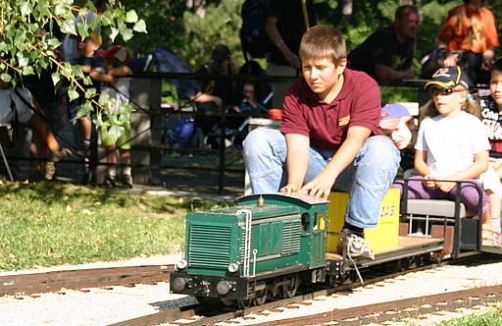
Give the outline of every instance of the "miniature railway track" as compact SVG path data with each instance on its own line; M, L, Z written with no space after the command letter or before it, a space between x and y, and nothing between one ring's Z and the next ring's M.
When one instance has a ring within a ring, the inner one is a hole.
M391 320L399 320L403 318L414 317L424 314L435 313L442 311L453 311L460 308L470 308L481 303L498 302L502 301L502 285L498 285L453 292L390 301L374 304L342 309L335 309L326 312L305 316L281 319L277 319L273 322L252 323L256 326L281 325L290 326L321 325L325 323L339 322L346 326L355 325L363 325L373 323L380 323ZM220 322L224 322L237 317L241 317L253 312L278 309L284 310L289 309L295 309L299 305L309 305L304 300L327 295L323 290L307 296L299 296L291 299L274 301L263 306L229 312L220 313L214 316L197 317L199 308L192 308L184 310L178 308L113 324L108 326L132 326L155 325L166 323L173 325L194 326L210 325ZM238 322L232 322L230 322L238 326ZM176 322L181 319L185 321Z
M469 307L481 302L502 301L502 285L493 287L479 288L464 291L443 293L439 294L385 302L345 309L336 309L324 313L289 319L279 319L274 322L254 323L252 325L301 325L320 324L335 321L343 321L343 325L363 325L370 322L380 322L423 314L433 311L438 311L456 309L462 307ZM164 323L181 326L189 325L194 326L211 325L217 323L222 323L238 317L251 318L246 315L267 311L279 311L289 309L294 309L302 305L310 305L309 300L320 300L324 297L356 288L362 285L359 281L331 288L321 289L314 292L306 292L291 298L272 301L259 306L239 310L210 306L201 305L167 310L154 314L120 322L109 326L125 326L158 325ZM373 284L412 272L423 271L450 264L450 262L445 262L438 264L431 264L393 273L383 273L382 268L371 269L363 274L365 279L365 285ZM481 261L493 261L494 257L476 256L467 257L454 262L457 264L463 262L467 264L477 264ZM238 325L238 322L231 321L230 323Z
M379 303L344 309L336 309L322 313L301 317L278 319L272 323L258 321L253 325L297 325L320 324L342 320L344 325L363 325L370 322L380 322L434 312L472 306L482 302L502 301L502 285L494 286L456 292L451 292ZM150 265L144 266L101 268L0 276L0 295L27 295L50 292L59 292L63 289L83 290L91 287L133 286L137 284L150 284L169 281L169 273L174 269L173 265ZM263 311L281 311L311 305L311 300L322 300L326 297L360 287L362 283L353 281L333 288L323 288L313 292L301 289L296 297L269 302L263 305L239 310L227 307L201 305L164 310L160 312L115 323L114 326L159 325L165 323L172 325L210 325L218 322L222 323L238 317L250 318L250 314L259 314ZM375 266L362 272L366 286L412 272L427 270L451 264L479 265L499 260L498 256L481 255L468 257L453 262L449 261L402 270L400 263L395 265L394 274L389 267Z
M502 285L498 285L453 292L444 293L391 301L368 305L344 309L335 309L329 312L300 317L278 320L274 323L256 323L255 326L274 325L302 326L307 325L319 325L330 322L342 322L345 326L356 325L363 325L371 323L380 323L391 320L398 320L404 318L417 316L430 313L436 313L440 311L450 311L462 308L470 308L480 303L497 302L502 301Z
M131 286L135 284L153 284L159 282L169 282L169 273L174 269L174 265L147 265L145 266L114 267L56 271L36 273L8 275L9 276L0 276L0 296L11 295L30 295L51 292L57 292L63 289L82 290L87 288L117 286Z

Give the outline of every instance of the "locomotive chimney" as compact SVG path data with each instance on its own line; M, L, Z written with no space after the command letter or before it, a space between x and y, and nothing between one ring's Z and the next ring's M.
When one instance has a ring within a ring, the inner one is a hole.
M260 195L257 200L257 207L263 207L264 205L264 199L262 195Z

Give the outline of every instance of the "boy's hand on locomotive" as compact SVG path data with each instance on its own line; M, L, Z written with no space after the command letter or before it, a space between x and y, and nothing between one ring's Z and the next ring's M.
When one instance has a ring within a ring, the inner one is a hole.
M332 183L316 178L313 179L313 180L307 183L303 186L301 190L304 192L317 197L321 197L325 199L328 199L332 187Z
M289 194L293 193L298 191L298 189L297 185L293 184L288 184L279 190L281 191L279 192L283 192Z

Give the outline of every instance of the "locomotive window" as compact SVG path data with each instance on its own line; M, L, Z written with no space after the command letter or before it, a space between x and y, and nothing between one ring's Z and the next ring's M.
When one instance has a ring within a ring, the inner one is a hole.
M304 231L308 231L310 226L310 215L307 213L303 213L301 219L302 228Z
M318 213L316 213L318 212L314 213L314 220L313 225L314 223L313 230L318 230L319 225L318 224L319 219L318 218Z

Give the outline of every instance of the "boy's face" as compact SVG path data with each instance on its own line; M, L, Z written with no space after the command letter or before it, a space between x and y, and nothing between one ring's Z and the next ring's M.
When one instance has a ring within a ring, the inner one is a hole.
M395 145L401 150L409 146L412 139L412 134L411 129L409 125L414 121L409 119L403 118L402 117L394 130L383 130L385 135L391 138Z
M94 54L99 48L99 44L90 37L88 37L78 43L78 50L80 54L85 56L87 55Z
M493 99L499 108L499 111L502 110L502 71L496 70L491 71L490 86L491 95Z
M337 66L332 60L325 58L310 58L312 59L302 58L302 73L307 83L313 92L317 94L321 99L325 99L331 92L339 88L341 83L343 82L342 75L346 65L346 59L341 59Z
M243 94L246 99L254 99L255 95L255 91L254 86L249 84L245 84L243 88Z

